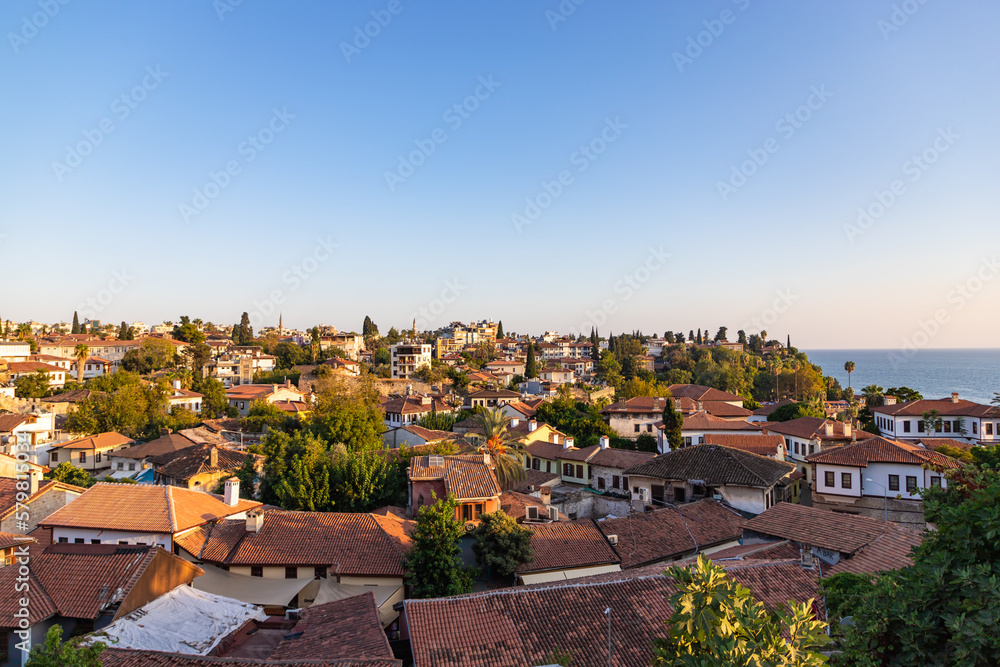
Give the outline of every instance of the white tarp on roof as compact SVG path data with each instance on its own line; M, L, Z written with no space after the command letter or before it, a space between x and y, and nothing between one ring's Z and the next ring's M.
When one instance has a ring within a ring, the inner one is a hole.
M346 585L337 583L335 579L323 579L312 605L317 605L329 602L348 598L374 591L377 606L383 606L402 586L380 586Z
M256 577L233 573L206 563L199 566L205 571L204 575L195 578L192 585L199 590L254 604L265 605L286 606L304 588L311 583L313 579L280 579Z
M620 565L611 565L599 566L567 570L550 571L526 574L520 575L520 578L525 585L570 580L575 578L617 572L621 571Z
M225 637L251 619L264 620L266 616L261 608L233 599L211 594L182 585L148 604L119 619L90 637L95 640L102 641L115 648L160 651L196 655L206 655Z

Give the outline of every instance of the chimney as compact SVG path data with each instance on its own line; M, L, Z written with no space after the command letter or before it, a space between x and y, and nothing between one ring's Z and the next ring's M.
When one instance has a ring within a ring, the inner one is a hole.
M177 379L173 380L173 386L174 390L179 391L181 388L181 380Z
M408 396L412 395L413 391L412 384L408 384L406 387L406 391L405 395Z
M425 395L421 397L421 404L424 405L431 405L432 403L432 398L429 396Z
M856 439L856 435L854 435L853 430L853 424L849 421L845 421L843 427L844 435L852 437L852 440Z
M814 565L814 559L813 554L809 545L802 545L801 550L801 566L806 569L813 569Z
M209 466L212 468L218 468L218 448L214 446L210 448L209 455Z
M600 449L608 449L609 447L610 440L608 436L601 435L599 439Z
M529 432L533 432L537 429L538 425L536 420L531 420L528 422L529 426Z
M552 442L555 444L559 444L559 438L560 440L559 434L553 433L552 436Z
M239 489L240 483L238 478L233 477L225 480L224 491L224 503L230 507L235 507L239 501Z
M564 439L563 449L569 449L574 447L574 438L570 437L568 437Z
M510 422L510 427L513 428L517 428L520 422L520 420L516 418L512 418Z
M160 429L160 437L165 436L170 434L172 429L166 428L165 427Z
M252 533L259 533L263 524L264 514L261 509L256 509L248 512L246 517L245 524L246 531Z
M39 484L39 479L41 475L40 471L36 469L28 469L29 487L29 498L38 492Z
M703 411L703 402L699 400L698 402L697 400L697 411Z
M952 403L958 403L959 399L959 393L957 392L952 392L951 395L951 399Z
M550 504L552 491L551 486L547 485L542 485L539 490L540 497L544 504L546 505Z
M826 436L833 436L833 430L834 426L831 421L824 421L824 432Z

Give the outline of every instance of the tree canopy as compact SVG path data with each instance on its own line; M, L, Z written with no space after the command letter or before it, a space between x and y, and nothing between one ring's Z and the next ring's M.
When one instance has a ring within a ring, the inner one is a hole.
M411 597L416 598L444 597L471 592L471 577L460 557L461 550L458 541L465 532L463 523L456 518L457 501L451 495L446 499L437 499L433 504L420 507L412 536L412 545L403 564L407 571L406 582L411 588Z
M519 525L516 521L501 510L491 513L480 515L480 525L474 532L475 541L472 548L478 564L493 576L506 577L512 576L518 567L533 560L533 550L531 546L532 531Z

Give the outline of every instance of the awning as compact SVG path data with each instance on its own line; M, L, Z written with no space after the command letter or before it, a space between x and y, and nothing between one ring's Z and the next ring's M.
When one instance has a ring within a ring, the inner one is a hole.
M618 564L600 566L568 570L548 571L544 572L521 574L520 578L523 584L530 584L554 582L569 580L581 577L618 572L622 570Z
M347 585L337 583L335 579L323 579L312 605L317 605L359 595L370 592L374 593L378 610L384 627L388 625L398 617L398 613L392 608L395 603L403 599L403 586L381 586Z
M192 584L195 589L259 605L287 606L302 589L314 581L312 579L282 579L255 577L233 573L206 563L200 565L206 574L195 578Z

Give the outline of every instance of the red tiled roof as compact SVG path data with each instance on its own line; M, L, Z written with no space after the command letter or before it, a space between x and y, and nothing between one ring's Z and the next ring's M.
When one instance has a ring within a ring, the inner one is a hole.
M620 559L603 534L591 521L577 522L561 522L532 526L533 533L531 543L534 554L533 561L520 566L517 571L520 574L553 570L560 570L619 563Z
M501 490L491 466L486 463L483 455L440 456L442 466L430 466L430 456L419 456L411 459L408 475L411 480L444 480L446 492L455 496L457 500L487 499L499 496Z
M623 568L639 567L648 564L671 559L724 542L737 540L742 536L743 517L713 500L705 500L694 503L642 513L632 513L624 517L595 522L604 535L617 535L618 543L615 549L621 558Z
M530 487L535 487L535 489L547 484L551 485L553 482L557 483L561 478L560 474L546 472L542 470L526 469L524 479L516 484L511 490L522 493L527 493L531 490Z
M429 403L423 404L420 396L403 396L397 397L389 398L382 402L381 407L385 413L402 414L419 414L428 413L433 411L442 412L450 412L453 408L438 398L432 398Z
M315 667L402 667L402 661L388 658L353 658L306 661L296 660L282 661L261 660L250 658L225 658L201 657L184 654L116 649L110 648L102 652L100 658L103 667L287 667L301 667L306 664Z
M5 519L16 509L18 491L17 486L18 480L14 478L0 478L0 519ZM85 488L45 479L39 481L38 491L23 503L29 504L50 491L68 491L80 494L86 492Z
M759 488L768 488L796 469L794 464L722 446L704 444L674 450L661 455L644 464L627 469L624 474L674 480L701 480L710 486L732 485Z
M261 529L256 534L246 530L246 520L232 519L205 526L179 538L177 544L202 560L228 565L257 566L333 566L340 575L403 577L403 554L396 540L384 530L380 521L370 514L265 510Z
M623 470L649 461L655 457L655 453L619 449L609 448L599 450L588 462L594 466L601 466Z
M501 508L507 515L516 520L521 520L526 518L526 508L529 506L541 506L542 503L540 499L527 494L514 491L507 491L500 495L500 504Z
M279 643L268 660L287 660L353 658L394 658L388 639L382 627L374 593L368 593L309 607L303 611L301 617L288 636Z
M174 487L109 483L98 483L88 489L78 498L59 509L40 522L44 527L63 527L173 534L260 506L259 502L241 499L235 507L228 506L216 495Z
M870 412L895 416L912 416L921 417L923 413L936 410L940 416L994 417L999 414L996 407L988 405L978 404L967 400L961 399L954 401L950 398L941 399L924 399L887 406L872 407Z
M746 522L745 530L769 536L791 540L799 543L851 555L892 528L894 524L862 516L834 512L785 502L781 502Z
M116 432L111 431L89 436L73 440L52 444L50 449L108 449L136 442L134 440Z
M521 587L465 596L424 600L405 600L404 607L415 667L529 667L549 663L554 650L572 653L574 665L607 665L608 637L608 618L603 612L611 606L612 648L616 667L648 667L652 660L651 641L664 635L664 620L671 616L672 610L667 600L675 589L664 576L618 580L588 584L543 585L539 587Z
M763 456L776 457L779 450L784 448L784 438L777 434L760 434L750 435L736 434L706 433L705 438L705 444L718 445L741 450Z
M180 433L169 433L151 441L134 445L114 453L114 456L138 460L157 456L195 446L195 442Z
M672 397L683 397L698 401L744 401L743 397L732 393L700 385L688 384L672 384L668 388Z
M753 410L753 415L760 416L769 416L777 409L785 405L792 404L798 402L787 398L774 403L765 404L758 408Z
M961 467L959 463L940 453L907 443L888 440L880 437L874 437L831 450L818 452L807 457L808 462L858 467L867 467L869 463L896 463L916 465L932 464L949 468Z
M837 421L814 417L801 417L783 422L767 422L763 427L765 431L810 440L816 438L822 441L861 439L873 435L854 429L850 435L845 434L846 423ZM832 428L832 435L826 435L825 424L830 424Z
M902 568L912 564L911 550L921 544L923 537L921 533L901 527L897 528L877 537L870 543L859 550L850 558L842 559L835 565L824 572L825 576L832 576L841 572L851 572L857 574L866 574Z
M159 455L151 460L157 475L177 481L186 481L200 474L233 473L243 466L247 457L263 461L263 456L233 450L209 444L194 445L185 449ZM211 460L213 448L216 453L216 465L212 465Z
M714 430L723 431L742 431L759 432L760 428L757 424L741 421L729 420L715 416L704 411L699 411L684 416L683 421L682 430L687 431L710 431Z
M2 414L0 417L0 432L8 433L29 420L29 415L25 414Z

